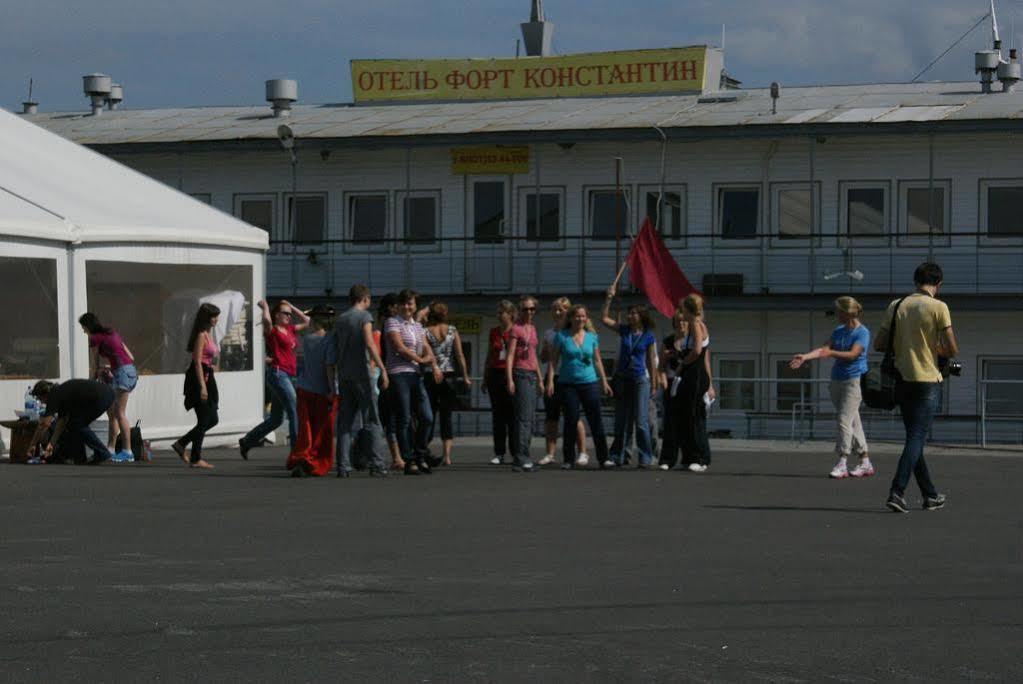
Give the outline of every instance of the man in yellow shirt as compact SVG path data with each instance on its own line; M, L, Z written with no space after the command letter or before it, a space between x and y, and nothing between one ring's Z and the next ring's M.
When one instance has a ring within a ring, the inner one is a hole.
M923 454L924 446L940 401L942 374L938 365L938 358L951 359L959 352L946 303L935 299L944 277L940 266L932 262L919 265L914 274L915 292L889 305L874 344L875 351L886 352L894 311L895 321L893 348L896 369L900 376L896 385L896 396L906 433L906 439L886 505L893 512L907 513L909 508L903 496L910 477L914 475L921 490L924 510L937 510L945 505L946 497L938 492L932 482Z

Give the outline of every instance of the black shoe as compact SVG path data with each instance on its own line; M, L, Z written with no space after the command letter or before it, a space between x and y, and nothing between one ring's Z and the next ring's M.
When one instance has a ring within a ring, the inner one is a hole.
M534 473L540 470L539 466L531 462L526 463L521 465L513 465L512 470L513 472Z
M893 492L892 492L888 498L885 505L889 509L894 512L901 513L909 513L909 508L904 498Z
M238 443L241 457L245 460L248 460L248 453L251 447L246 446L243 439L240 439Z
M430 464L429 465L425 459L419 459L417 462L418 469L420 474L427 475L432 475L432 470Z
M337 478L349 478L351 475L350 471L341 470L337 470Z
M385 470L371 469L369 472L370 477L385 478L389 476L389 472Z
M304 470L299 466L295 466L297 467L292 468L289 475L293 478L302 478L305 474Z
M944 507L946 503L946 495L938 493L932 497L925 497L924 499L922 508L926 511L931 511L940 509Z
M416 465L413 461L409 460L410 461L406 461L404 468L404 474L408 476L409 475L419 475L419 470Z

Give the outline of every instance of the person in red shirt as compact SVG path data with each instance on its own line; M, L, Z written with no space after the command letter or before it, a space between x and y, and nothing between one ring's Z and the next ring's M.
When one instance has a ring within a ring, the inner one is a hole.
M495 456L490 462L494 465L501 465L507 452L517 453L517 439L514 427L514 407L512 397L509 393L506 377L508 355L512 329L517 313L517 307L507 299L498 303L497 314L499 325L490 330L484 389L489 394L492 414Z
M248 452L261 444L264 438L279 427L287 416L289 427L289 444L294 446L297 430L296 391L294 386L297 364L295 349L298 343L296 333L308 327L310 320L308 316L285 300L279 301L271 310L265 300L260 300L258 304L262 312L262 323L264 331L266 362L265 381L271 392L271 410L264 421L239 440L240 453L243 459L248 459Z

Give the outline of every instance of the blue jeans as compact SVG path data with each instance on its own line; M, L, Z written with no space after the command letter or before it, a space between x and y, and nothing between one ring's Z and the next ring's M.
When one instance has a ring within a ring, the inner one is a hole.
M615 411L614 438L610 453L612 460L619 466L623 465L625 452L631 433L635 429L639 465L650 465L653 461L649 415L650 397L650 381L648 377L636 378L620 377L615 379Z
M358 421L361 431L368 435L370 453L369 466L372 471L384 472L386 468L384 458L386 449L383 431L379 415L374 380L368 376L360 379L344 378L340 380L340 406L337 416L337 433L336 456L338 473L348 473L352 471L351 454L352 434Z
M513 428L517 437L513 442L514 448L512 455L513 465L520 466L531 464L530 449L538 398L538 379L535 371L513 370L513 377L516 388L515 394L512 398L514 406L514 419Z
M576 453L577 425L580 418L580 409L585 412L595 447L597 459L601 467L608 458L607 442L601 415L601 384L597 382L589 384L559 384L558 389L564 416L563 439L563 463L573 463Z
M242 438L241 443L247 448L257 447L265 437L278 428L286 417L288 421L288 428L289 444L294 444L296 436L297 424L296 393L293 383L292 378L281 370L267 366L265 373L265 381L271 392L271 411L262 423L258 425Z
M390 387L388 391L391 402L391 408L396 424L398 444L402 457L406 462L422 460L426 456L433 420L432 411L421 373L397 373L390 376ZM413 410L416 418L415 430L413 435L412 422Z
M906 433L906 440L890 490L902 497L911 475L915 475L918 486L925 497L937 495L937 491L931 479L923 454L924 446L941 398L941 383L912 382L899 382L896 387L896 397L900 410Z

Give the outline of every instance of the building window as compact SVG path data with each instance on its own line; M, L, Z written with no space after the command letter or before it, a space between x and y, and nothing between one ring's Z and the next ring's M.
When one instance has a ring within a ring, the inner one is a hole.
M297 244L315 244L322 243L326 235L326 195L300 195L287 198L286 213L285 217L292 241Z
M914 181L902 183L900 193L901 206L900 225L900 234L906 237L926 237L930 235L944 236L948 229L947 225L950 212L950 182L946 180L935 180L933 186L933 194L930 189L928 181Z
M404 241L410 245L431 245L436 244L440 222L440 191L413 191L408 193L402 192L398 193L397 198L398 215L397 219L399 228Z
M879 238L885 238L889 231L889 188L887 183L840 183L841 217L840 233L852 241L868 241Z
M225 265L139 263L90 260L86 262L86 307L107 324L117 329L132 352L140 375L163 374L180 374L189 363L188 338L198 305L208 302L217 305L222 312L212 334L220 349L220 371L239 371L253 369L251 312L255 310L252 298L253 276L252 266Z
M353 243L359 245L377 245L385 243L387 236L387 196L384 192L370 194L354 194L348 196L348 233Z
M629 194L628 189L623 188L620 194L615 189L608 189L590 190L588 194L588 204L590 235L593 240L602 241L616 241L620 236L623 240L629 236L628 217Z
M506 215L506 202L505 183L501 181L476 181L473 187L473 202L474 238L477 243L502 243L505 235Z
M660 186L641 186L639 194L642 201L640 222L648 218L657 229L662 239L675 241L682 240L685 236L687 228L686 186L666 185L662 194ZM658 205L660 209L660 216L658 222Z
M527 242L558 242L562 239L564 214L563 209L564 190L551 188L541 188L540 195L540 207L539 226L537 220L537 197L535 188L520 188L521 226Z
M789 358L775 360L776 376L778 380L776 384L776 400L775 405L777 411L791 411L798 402L813 403L813 384L808 381L812 378L811 371L813 364L804 364L801 368L794 370L789 367Z
M1023 221L1020 217L1023 210L1023 181L989 181L982 183L981 202L981 224L985 229L988 237L996 238L1013 237L1023 237Z
M264 230L268 233L270 239L274 239L274 227L276 212L276 197L272 194L263 194L261 195L235 195L234 202L234 215L244 222Z
M809 183L772 184L773 197L772 212L774 237L780 240L809 239L814 229L814 223L811 219L811 203L813 206L813 214L818 218L817 225L819 225L820 209L820 186L815 182L812 200Z
M989 384L984 386L982 391L986 393L986 412L987 416L1004 417L1023 417L1023 358L1017 359L985 359L981 360L983 380L1000 381L1015 381L1021 384Z
M722 358L718 357L715 378L721 378L717 380L718 390L718 404L721 409L727 410L753 411L756 405L756 385L754 381L756 374L756 358Z
M722 238L728 240L746 240L756 238L759 231L760 209L760 188L755 186L718 188L717 197L718 225L719 233Z
M0 257L0 301L4 314L0 319L0 379L7 380L21 379L25 381L60 377L57 265L56 259L12 257ZM75 326L73 333L79 334L79 328Z

